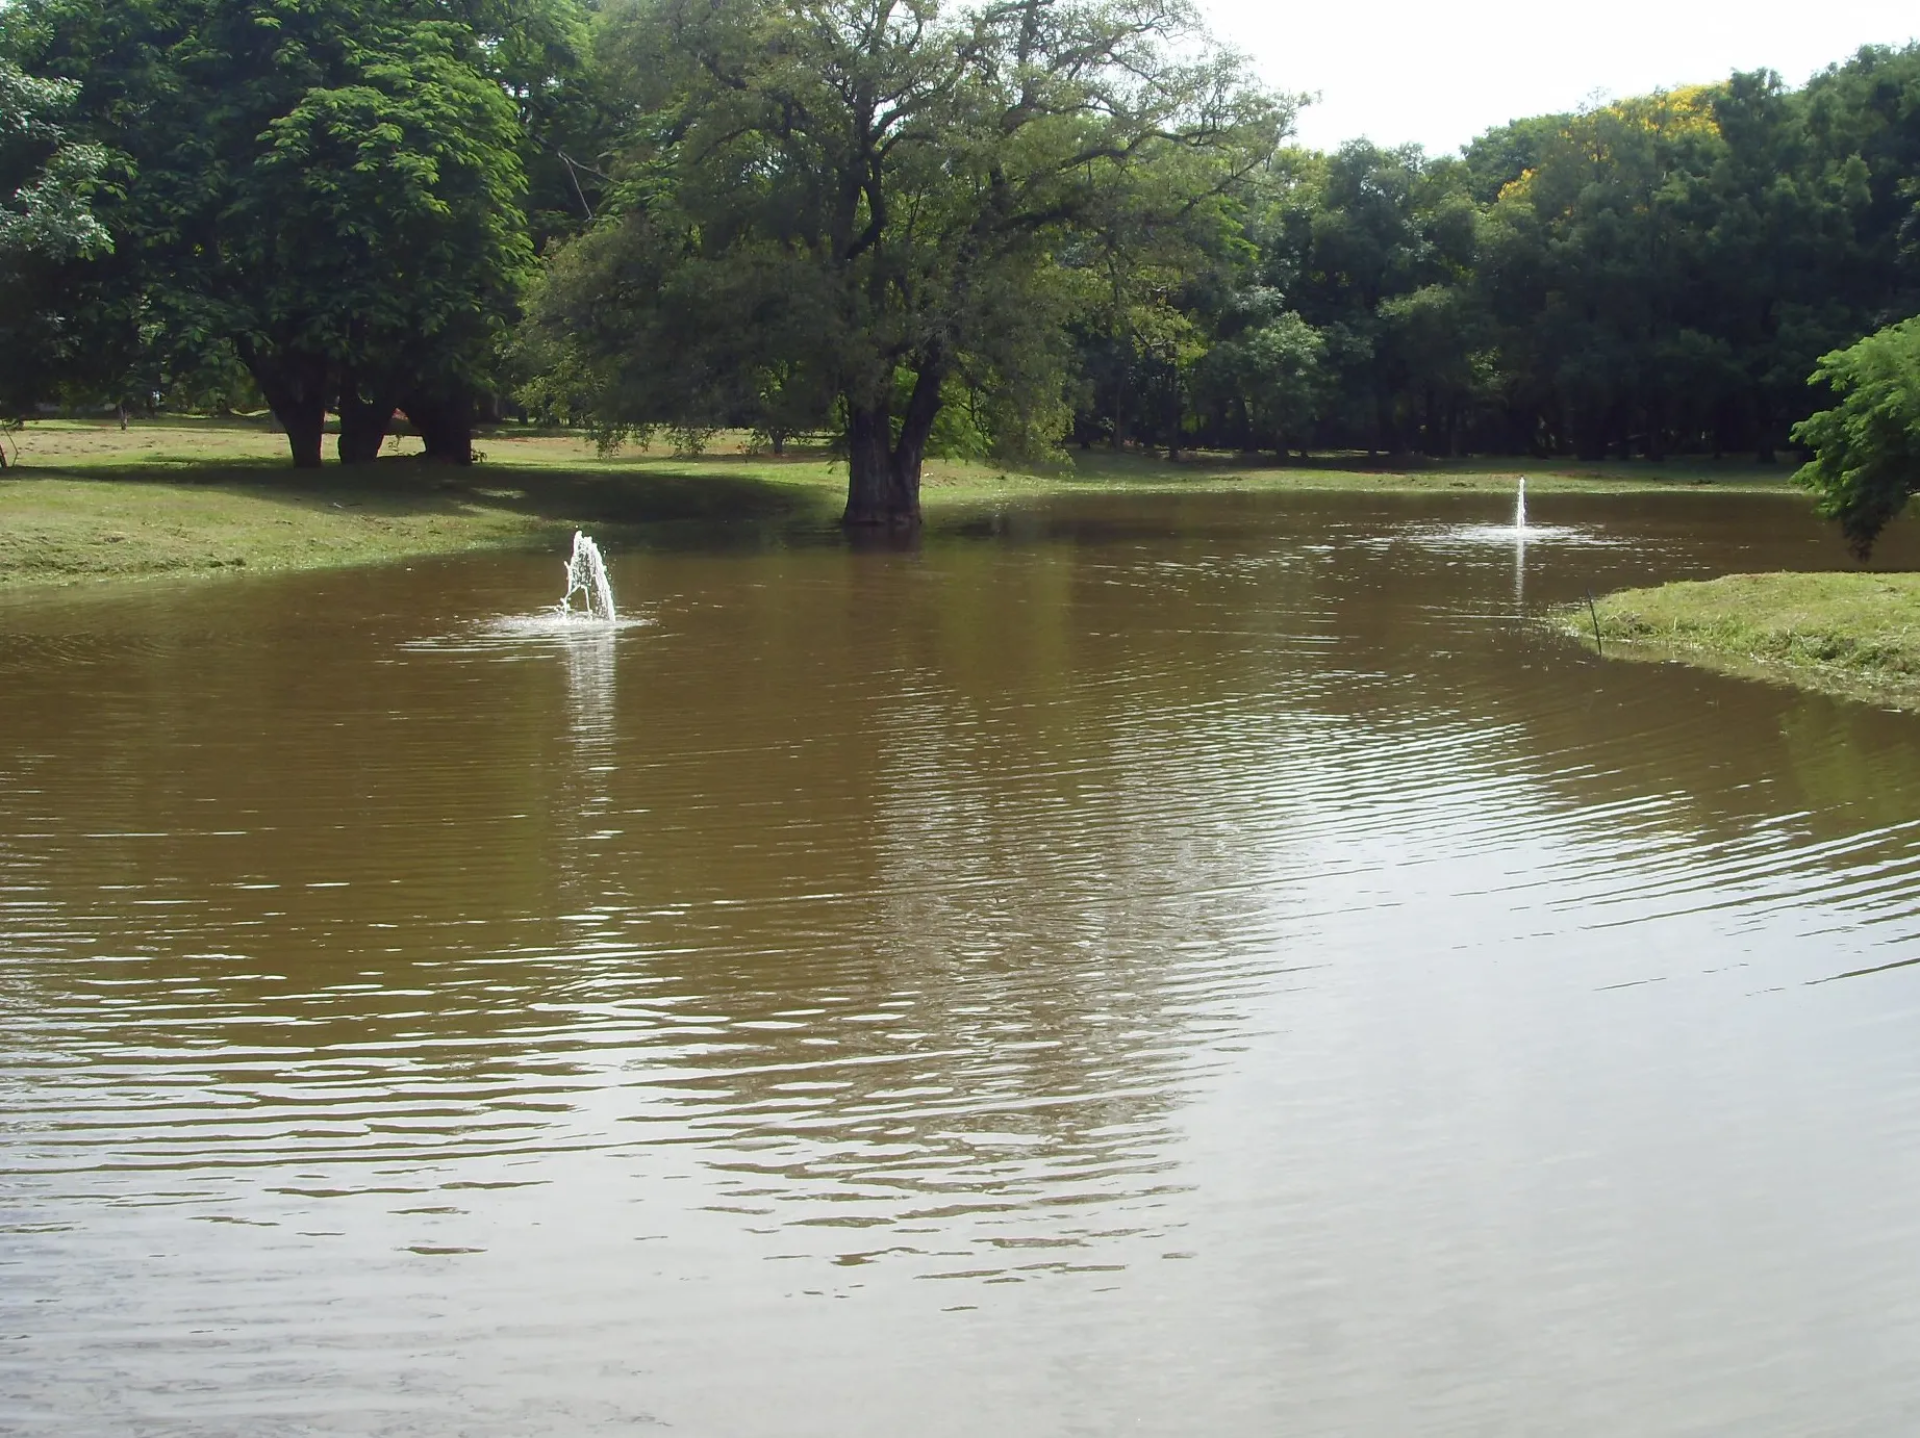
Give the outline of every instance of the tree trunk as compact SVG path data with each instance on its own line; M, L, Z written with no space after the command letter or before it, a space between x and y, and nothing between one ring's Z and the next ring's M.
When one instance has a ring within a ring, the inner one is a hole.
M324 357L296 351L264 353L245 341L236 344L236 349L288 437L293 465L298 468L318 468L321 463L321 449L328 398L328 365Z
M859 406L849 402L847 409L847 435L849 478L848 500L842 522L849 526L889 525L894 505L890 443L891 418L886 406Z
M1755 447L1757 463L1771 465L1776 462L1776 432L1772 404L1763 397L1760 406L1758 436Z
M1664 428L1665 406L1656 400L1648 403L1645 410L1646 430L1644 445L1645 456L1651 462L1663 462L1665 457L1665 443Z
M451 396L416 393L402 399L400 406L423 441L425 460L461 465L471 464L473 457L472 435L474 406L470 396L463 393Z
M848 401L848 429L849 493L843 523L851 527L916 528L921 521L920 490L925 448L940 407L940 393L943 370L937 363L929 363L920 370L896 439L893 434L890 406L883 404L861 405Z
M370 463L376 459L390 427L396 408L392 400L376 391L371 399L363 398L354 376L349 372L343 379L338 404L340 427L337 448L339 462L347 465Z

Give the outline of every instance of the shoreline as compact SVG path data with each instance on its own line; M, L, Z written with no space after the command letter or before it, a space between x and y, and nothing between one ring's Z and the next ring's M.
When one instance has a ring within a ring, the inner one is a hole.
M1741 574L1616 592L1594 600L1603 656L1637 662L1675 662L1907 711L1920 711L1920 573L1838 571ZM1559 611L1559 628L1589 647L1593 645L1593 626L1584 601Z
M122 432L112 421L38 421L19 434L19 463L0 473L0 591L160 577L338 567L561 541L575 526L612 532L681 524L831 525L844 501L845 471L822 447L801 447L785 458L743 453L739 436L718 436L708 454L689 456L631 448L604 455L580 435L503 431L478 438L483 460L467 470L418 464L418 440L401 439L371 466L298 471L286 463L284 439L259 422L161 419L135 422ZM1800 496L1789 482L1791 467L1707 461L1562 463L1525 459L1385 462L1338 456L1306 466L1231 455L1185 454L1179 460L1099 451L1074 453L1072 466L1023 470L967 460L928 460L921 499L929 520L978 505L1064 495L1286 492L1509 493L1522 475L1534 494L1716 493Z

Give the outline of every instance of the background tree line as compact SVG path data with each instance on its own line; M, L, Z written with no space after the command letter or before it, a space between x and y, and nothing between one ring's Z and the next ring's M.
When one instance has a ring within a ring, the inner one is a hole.
M1255 253L1222 290L1186 300L1214 342L1196 350L1183 381L1191 406L1164 440L1279 448L1290 442L1443 455L1472 451L1588 457L1747 452L1768 460L1819 400L1806 383L1821 355L1920 311L1920 49L1868 50L1791 91L1772 73L1737 74L1722 84L1621 101L1582 113L1522 120L1479 137L1457 158L1352 143L1331 156L1287 151L1248 188L1244 226ZM1142 354L1135 369L1183 363L1178 354Z
M1920 312L1920 47L1866 49L1794 90L1770 72L1505 125L1444 158L1357 141L1327 155L1286 144L1295 98L1266 92L1180 0L986 0L964 9L916 0L15 0L0 15L0 404L16 413L51 398L271 406L299 464L318 464L326 415L337 414L339 459L364 463L403 412L436 458L465 462L475 416L509 405L616 437L653 428L831 435L848 463L850 520L912 520L926 454L1031 455L1069 446L1569 455L1774 454L1817 409L1901 384L1902 331L1850 366L1838 353ZM1912 468L1831 468L1835 513L1892 513Z

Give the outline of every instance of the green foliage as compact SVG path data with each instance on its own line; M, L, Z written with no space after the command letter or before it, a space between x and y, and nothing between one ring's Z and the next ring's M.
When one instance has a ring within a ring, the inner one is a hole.
M47 393L57 366L52 362L71 342L55 298L54 278L67 263L110 252L113 240L93 212L90 202L109 160L103 148L71 139L65 121L79 94L79 85L67 80L35 77L0 57L0 418L16 431L19 417ZM7 441L0 438L0 469L7 466Z
M1286 151L1254 183L1236 215L1253 252L1224 284L1182 297L1197 348L1215 351L1190 369L1189 426L1204 443L1244 446L1259 439L1243 394L1222 375L1241 366L1241 334L1265 321L1246 304L1256 292L1278 297L1263 314L1292 310L1324 339L1328 393L1311 435L1319 445L1448 454L1468 449L1604 457L1749 449L1766 461L1811 407L1804 380L1818 356L1920 308L1920 47L1866 50L1794 92L1768 71L1499 127L1452 159L1353 143L1328 156ZM1088 371L1098 375L1105 358L1087 346Z
M1649 427L1648 453L1659 454L1671 402L1683 397L1710 400L1716 391L1715 352L1706 323L1706 250L1715 208L1707 182L1726 149L1713 117L1713 93L1696 89L1624 101L1578 116L1544 147L1538 166L1505 187L1487 215L1488 273L1501 279L1492 307L1504 350L1520 363L1545 444L1596 457L1638 421Z
M1822 514L1837 520L1854 551L1864 559L1881 531L1920 486L1920 317L1877 331L1848 348L1823 355L1813 378L1836 394L1838 403L1796 425L1793 437L1814 455L1796 476L1797 481L1817 493Z
M499 348L534 264L526 224L523 116L545 103L535 58L565 39L571 0L524 6L396 4L381 0L314 0L261 6L241 0L25 0L5 13L5 47L33 71L84 76L73 127L112 156L97 213L115 240L112 260L69 275L64 327L88 362L73 367L67 382L113 393L167 391L226 352L240 356L286 426L298 457L316 463L320 415L335 398L361 403L382 430L395 402L453 415L491 381Z
M640 116L616 168L613 212L554 258L523 351L538 374L530 398L561 413L591 414L599 425L765 423L767 374L780 375L780 393L841 415L853 518L911 518L917 511L918 467L953 381L982 399L993 446L1056 440L1073 378L1066 326L1104 298L1112 314L1152 309L1145 248L1117 239L1106 247L1128 274L1100 271L1101 232L1170 209L1185 215L1265 155L1286 110L1247 86L1231 57L1177 58L1167 45L1192 26L1184 8L1122 0L1068 9L1037 0L946 15L930 0L847 0L820 6L792 0L649 0L609 11L603 45ZM895 385L902 370L914 377L903 399Z
M11 62L0 58L0 265L12 264L30 255L45 258L85 257L111 250L111 237L90 210L88 199L108 162L102 147L69 141L60 120L78 95L79 86L70 81L32 77Z
M403 367L472 385L485 382L495 349L533 267L520 201L525 189L513 112L503 91L461 58L470 37L449 23L425 22L343 46L344 83L307 88L287 112L269 121L245 182L228 196L232 218L221 288L247 298L245 322L262 339L323 353L362 372Z
M1332 396L1332 377L1328 364L1328 346L1323 335L1294 312L1285 311L1213 347L1203 363L1202 388L1241 406L1247 424L1246 447L1258 436L1284 452L1290 440L1304 450L1307 435Z

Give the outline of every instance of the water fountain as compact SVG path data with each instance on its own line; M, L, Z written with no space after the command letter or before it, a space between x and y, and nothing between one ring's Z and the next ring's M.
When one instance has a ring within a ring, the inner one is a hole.
M1523 582L1522 573L1529 548L1547 545L1559 547L1608 547L1625 542L1591 527L1553 523L1534 523L1529 518L1527 506L1527 476L1513 475L1516 487L1511 519L1463 523L1431 522L1409 526L1381 539L1383 543L1409 540L1424 547L1440 550L1483 551L1508 550L1513 554L1516 571L1516 592Z
M1529 532L1526 510L1526 482L1524 474L1517 477L1517 492L1513 527L1514 579L1514 599L1516 607L1524 610L1525 600L1525 585L1527 558L1526 549Z
M560 602L467 625L454 632L408 641L408 649L481 652L498 648L517 649L530 645L565 655L572 688L582 692L593 691L596 711L606 709L600 698L609 694L616 638L620 633L654 624L652 617L617 611L605 559L591 536L575 531L571 553L565 562L566 586Z
M566 564L567 590L555 613L580 617L609 624L615 623L617 617L610 584L602 555L593 539L575 530L571 555ZM581 612L572 608L575 594L581 595L584 607Z

